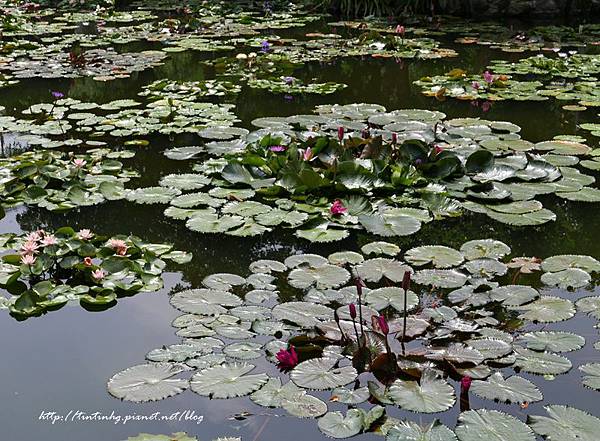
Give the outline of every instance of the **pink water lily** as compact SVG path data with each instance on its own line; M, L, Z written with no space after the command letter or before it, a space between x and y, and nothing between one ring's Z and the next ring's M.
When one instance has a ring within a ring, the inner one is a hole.
M26 241L21 247L21 254L25 255L37 253L39 246L35 241Z
M434 151L436 155L440 154L444 149L438 145L435 145L434 147Z
M114 249L117 254L122 256L126 255L128 248L128 247L125 241L118 239L110 239L108 242L108 246L113 249Z
M99 268L91 272L91 277L97 281L103 280L102 279L106 276L106 272L103 269Z
M298 356L293 345L290 345L289 350L281 349L276 355L278 362L277 367L283 372L288 372L294 368L299 362Z
M57 244L57 240L55 236L51 234L48 234L42 239L41 244L44 246L48 246Z
M485 71L483 74L483 78L486 83L490 84L494 81L494 77L489 71Z
M287 147L282 145L274 145L276 146L272 146L268 149L271 150L273 152L277 152L277 153L286 151L287 149Z
M33 232L31 232L26 235L25 238L27 241L31 241L36 242L41 240L41 236L39 232L37 231Z
M485 103L482 103L481 108L484 113L489 111L490 110L492 106L491 102L487 101L483 102Z
M330 208L330 212L334 215L339 215L343 214L347 212L347 208L343 205L342 201L338 199L336 199Z
M471 85L474 90L476 90L480 89L481 86L479 82L477 81L473 81Z
M82 240L87 240L91 239L94 235L89 229L82 229L77 233L77 237Z
M84 258L84 265L88 267L92 266L93 264L92 258L88 256Z
M303 159L306 161L310 161L313 157L313 152L310 146L304 151L303 155Z
M21 257L21 262L26 265L33 265L36 261L36 257L31 254L26 254Z
M82 168L86 165L86 161L85 160L80 158L77 158L73 160L73 164L78 168Z
M396 30L395 30L397 34L401 35L399 36L404 36L405 32L405 27L402 25L397 25Z

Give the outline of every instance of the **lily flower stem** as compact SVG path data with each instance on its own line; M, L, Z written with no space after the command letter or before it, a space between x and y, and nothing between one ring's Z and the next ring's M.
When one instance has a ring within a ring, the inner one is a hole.
M354 328L357 341L357 346L361 347L360 346L360 342L361 342L359 335L358 330L355 319L353 318L352 320Z
M402 346L403 356L405 352L405 348L404 345L406 333L407 319L407 290L405 290L404 293L404 304L403 306L404 310L403 323L402 342Z
M361 333L361 337L364 336L363 320L362 307L362 297L360 291L359 294L358 299L359 313L359 317Z

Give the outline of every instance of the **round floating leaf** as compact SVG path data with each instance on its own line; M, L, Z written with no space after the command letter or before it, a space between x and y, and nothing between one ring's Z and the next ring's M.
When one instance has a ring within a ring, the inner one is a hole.
M364 414L361 409L349 409L345 417L340 411L329 412L318 420L318 426L321 432L330 437L335 438L347 438L359 434L363 428Z
M329 262L335 265L342 266L347 263L352 264L358 264L364 262L364 257L360 254L355 252L349 251L342 251L340 252L336 252L329 255L328 258Z
M551 353L534 351L516 346L515 346L514 350L516 354L516 359L514 365L526 372L541 375L556 375L568 372L572 366L571 362L567 358Z
M307 360L297 365L290 373L290 379L298 386L308 389L325 390L343 386L355 380L357 376L357 372L352 366L334 367L338 360L335 358L326 357Z
M404 311L404 306L405 294L403 289L395 287L384 287L369 291L364 298L366 303L370 306L379 311L391 306L398 311ZM419 300L416 294L410 290L406 292L407 309L411 310L419 304Z
M413 276L413 280L417 283L424 285L429 285L440 288L458 288L464 285L468 278L466 275L461 272L454 270L418 270Z
M242 302L240 298L233 294L225 291L209 289L192 289L179 292L173 295L170 300L171 305L183 312L206 315L215 315L227 312L226 307L240 306Z
M447 410L453 406L455 401L454 388L448 384L445 380L437 378L435 371L427 369L423 372L420 382L397 380L390 386L388 396L403 409L415 412L431 413L440 412Z
M386 441L457 441L456 435L447 427L436 420L426 426L422 426L412 421L396 421L393 426L388 429L386 436Z
M520 214L502 213L489 210L485 213L494 220L513 226L532 226L541 225L547 222L556 220L556 215L548 209L543 208L543 209L533 212Z
M260 343L250 342L240 342L236 343L233 343L224 347L223 352L228 356L237 359L245 360L259 358L262 354L262 346Z
M172 199L181 194L181 191L175 188L161 187L149 187L145 188L141 188L130 191L127 195L128 200L141 204L168 204Z
M172 174L164 176L160 181L160 185L164 187L170 187L182 190L194 190L199 189L210 183L211 179L206 176L202 174L191 174Z
M337 388L332 391L332 395L330 401L340 402L346 404L359 404L364 402L370 397L370 393L368 387L362 387L357 389Z
M560 197L571 201L584 202L600 202L600 189L593 188L587 187L582 187L579 191L567 192L557 192L556 195Z
M512 376L505 379L500 372L495 372L485 381L476 380L472 382L471 389L475 394L485 399L509 403L514 403L535 402L543 400L542 394L536 386L530 381L518 376Z
M524 423L512 416L495 410L479 409L481 410L469 410L460 414L458 424L455 430L456 435L460 441L535 441L535 436L531 429Z
M305 327L314 327L319 321L329 319L333 316L333 310L326 306L318 304L306 302L287 302L275 306L272 311L273 317L279 320L285 320L299 325Z
M385 254L386 255L393 256L397 255L400 251L400 249L397 245L386 242L380 242L372 242L365 245L361 247L362 253L366 255L372 254L379 255Z
M545 284L551 286L557 286L562 289L574 288L573 289L584 287L589 284L591 280L590 274L583 270L578 268L571 268L560 271L544 273L541 277L541 281Z
M584 255L558 255L544 259L541 265L542 270L546 272L557 272L573 268L578 268L588 272L600 272L600 262L592 257Z
M592 389L600 390L600 363L589 363L579 367L580 371L588 375L584 375L582 381L583 385Z
M230 290L234 286L238 286L242 285L247 281L242 277L236 274L224 273L216 273L208 276L203 279L202 284L208 288L218 290L226 291Z
M586 313L595 318L600 320L600 296L590 296L579 299L576 303L577 309L582 312Z
M288 276L288 281L290 285L296 288L305 289L314 286L318 289L331 288L335 288L344 285L350 278L350 274L346 269L333 265L328 264L317 267L297 268L293 269Z
M361 263L356 269L356 271L363 280L370 282L379 282L384 277L394 282L399 282L403 280L404 274L406 272L412 272L412 268L400 262L392 259L384 258L373 258Z
M468 260L480 259L483 258L498 259L510 253L511 249L504 243L496 240L488 239L484 239L482 240L473 240L466 242L461 246L460 251L465 257Z
M529 426L538 434L542 436L549 441L597 441L600 430L600 419L581 410L562 405L544 406L550 417L540 416L529 416L528 421Z
M192 390L200 395L211 398L233 398L247 395L261 388L267 381L268 377L265 373L250 375L246 375L253 370L255 366L250 364L242 364L234 363L232 364L225 364L211 367L198 372L192 377L190 384Z
M425 265L430 263L437 268L448 268L459 265L464 259L462 253L449 247L441 246L420 246L409 250L405 253L404 257L407 262L419 266Z
M374 234L386 237L395 236L406 236L416 233L421 227L421 222L414 217L402 215L361 215L357 218L367 231Z
M539 299L526 305L516 307L512 308L521 312L518 318L535 322L548 323L563 321L573 317L575 313L575 308L570 300L552 296L541 296Z
M568 352L580 349L585 345L585 339L581 336L569 332L553 331L537 331L527 333L519 337L519 342L524 342L527 348L538 351L563 352Z
M108 382L108 390L114 397L128 401L139 402L156 401L179 394L187 388L189 384L188 380L184 379L176 379L171 377L190 369L185 366L180 364L166 363L149 363L131 367L114 375Z
M287 270L286 265L278 261L272 260L268 260L264 259L262 260L258 260L251 263L249 267L250 271L254 273L264 273L269 274L272 272L283 272Z

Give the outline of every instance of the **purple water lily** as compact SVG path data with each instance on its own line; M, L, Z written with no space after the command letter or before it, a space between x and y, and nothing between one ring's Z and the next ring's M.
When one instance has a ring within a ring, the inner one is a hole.
M274 145L276 146L272 146L269 148L272 152L276 152L277 153L286 151L287 147L282 145Z
M52 91L51 94L55 99L60 99L64 98L65 95L62 92L58 91Z
M269 52L270 48L270 43L266 40L264 40L261 44L261 50L264 54L265 53Z

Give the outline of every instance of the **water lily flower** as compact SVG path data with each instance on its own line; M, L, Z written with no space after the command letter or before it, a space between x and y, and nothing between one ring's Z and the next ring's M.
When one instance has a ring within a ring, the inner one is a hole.
M282 145L274 145L276 146L271 146L269 149L273 152L277 152L277 153L286 151L287 147Z
M363 129L361 132L361 137L364 139L370 138L370 131L367 129Z
M21 257L21 262L26 265L30 265L29 266L34 264L36 260L36 257L31 254L26 254Z
M91 272L91 277L97 281L103 280L102 279L106 276L106 272L103 269L99 268Z
M236 59L240 60L244 60L248 58L248 55L243 53L240 53L236 55Z
M21 247L21 254L25 255L38 253L37 252L39 245L34 241L26 241Z
M118 239L110 239L108 242L108 246L113 249L114 249L117 254L123 256L127 253L128 247L125 241Z
M396 33L403 37L405 33L405 27L402 25L397 25L396 29Z
M276 355L278 362L277 367L283 372L287 372L293 369L297 365L299 361L298 356L293 345L290 345L289 350L281 349Z
M293 84L296 78L288 76L283 78L285 83L289 85Z
M82 229L77 233L77 237L81 240L87 240L91 239L94 235L89 229Z
M387 321L383 315L381 315L377 317L377 320L380 331L387 336L389 333L389 326L387 322Z
M340 142L344 139L345 129L343 126L339 126L341 127L338 127L338 139Z
M415 166L417 166L417 167L421 165L422 165L423 161L422 159L418 158L414 161Z
M489 71L485 71L483 74L484 81L489 84L490 84L494 81L494 77Z
M94 265L93 264L92 258L88 256L84 258L84 265L89 267L90 266Z
M85 166L86 165L86 161L85 160L80 158L77 158L73 160L73 164L78 168L81 168Z
M25 238L27 241L31 241L36 242L41 240L41 237L38 231L34 231L36 232L31 232L26 235Z
M435 145L434 148L434 153L437 155L441 153L442 151L443 153L443 148L438 145Z
M353 320L354 319L357 317L357 312L356 307L354 303L350 303L352 304L349 304L349 310L350 316Z
M303 156L304 161L310 161L313 157L313 153L311 147L309 147L304 151Z
M55 236L51 234L47 234L49 235L45 235L41 242L42 245L44 246L48 246L57 244L57 240Z
M487 101L483 102L485 103L482 103L481 108L484 113L489 111L490 110L492 106L491 102Z
M472 382L472 378L468 376L464 376L461 380L460 385L461 383L461 392L468 392L470 388Z
M264 54L265 53L269 52L270 48L270 45L268 41L266 40L261 43L261 50Z
M481 86L479 82L477 81L473 81L471 85L474 90L476 90L480 89Z
M64 94L62 92L58 91L52 91L51 94L55 99L60 99L64 97Z
M343 205L342 201L338 199L336 199L330 208L330 212L334 215L339 215L343 214L347 212L347 208Z

